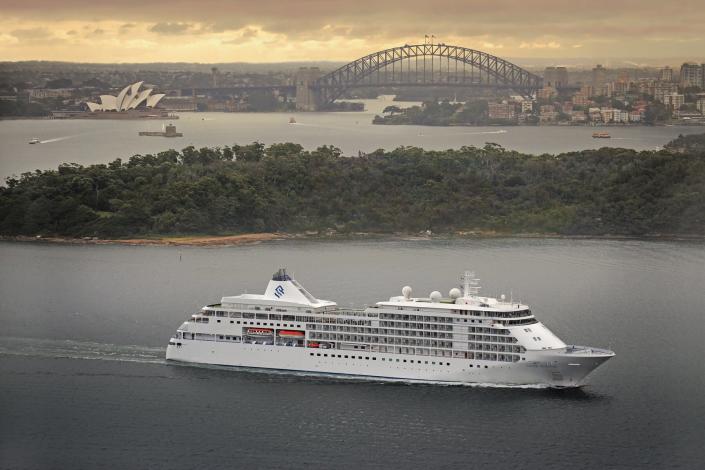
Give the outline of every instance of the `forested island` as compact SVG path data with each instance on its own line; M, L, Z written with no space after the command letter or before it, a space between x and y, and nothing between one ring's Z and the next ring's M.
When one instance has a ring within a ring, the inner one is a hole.
M334 147L324 146L310 152L293 143L236 145L223 148L187 148L88 166L61 164L57 170L36 171L7 179L0 191L0 234L7 236L117 237L154 236L162 234L224 234L270 232L347 234L361 232L381 234L431 232L448 234L462 232L514 234L523 233L599 236L604 235L705 235L705 135L681 137L659 152L607 148L554 155L529 155L509 151L495 144L441 151L405 147L348 158Z

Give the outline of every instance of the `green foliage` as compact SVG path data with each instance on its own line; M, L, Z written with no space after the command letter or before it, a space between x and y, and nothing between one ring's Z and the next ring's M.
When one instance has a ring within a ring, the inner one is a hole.
M49 110L46 105L36 102L27 102L26 100L10 101L2 100L0 103L0 116L45 116L49 114Z
M645 114L645 122L649 124L654 124L666 121L670 119L671 115L670 108L662 103L658 102L652 102L647 106Z
M124 237L161 233L220 233L321 230L393 232L485 230L593 235L608 234L638 235L656 233L705 234L705 136L680 138L670 147L677 150L641 152L622 149L601 149L558 155L530 156L507 150L496 144L442 151L429 151L413 147L401 147L388 152L380 150L359 158L343 158L339 149L326 145L310 152L291 142L266 147L260 143L233 147L173 150L153 155L135 155L128 160L88 166L64 163L55 170L26 173L17 178L9 178L0 190L0 233L7 235L40 235Z
M459 125L480 125L495 124L488 117L488 103L484 100L470 101L466 103L451 103L447 101L438 102L434 100L424 102L422 106L417 106L401 109L395 106L389 106L384 109L385 116L376 116L372 123L379 124L404 124L438 126Z
M705 134L693 134L689 135L680 135L675 139L667 144L666 144L665 148L682 153L692 153L705 154Z

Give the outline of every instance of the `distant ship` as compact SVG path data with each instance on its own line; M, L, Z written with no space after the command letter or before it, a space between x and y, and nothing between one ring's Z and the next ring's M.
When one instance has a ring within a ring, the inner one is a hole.
M593 138L611 138L611 136L609 133L605 132L594 132L592 135Z
M295 124L296 122L295 118L294 117L290 117L289 120L289 124Z
M169 124L165 126L164 131L160 132L146 131L140 131L139 134L141 136L151 136L174 137L182 137L184 133L176 132L176 128L173 124Z
M37 138L33 138L27 143L32 144L38 144L42 142Z
M427 297L412 297L412 287L403 287L401 294L362 310L338 307L335 302L317 299L282 268L272 276L264 294L246 294L223 297L220 302L204 307L180 325L166 348L166 359L171 361L351 376L379 380L420 381L436 383L472 383L560 387L577 387L585 385L586 376L615 355L611 350L566 344L534 317L528 305L510 300L478 296L479 287L473 273L467 271L461 278L464 287L451 289L446 299L436 290Z

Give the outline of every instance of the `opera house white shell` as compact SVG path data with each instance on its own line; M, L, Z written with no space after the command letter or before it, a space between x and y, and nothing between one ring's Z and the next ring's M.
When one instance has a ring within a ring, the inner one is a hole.
M152 94L153 88L138 91L144 82L140 81L124 88L117 96L105 95L100 95L100 103L85 102L91 112L104 111L117 111L119 112L134 109L143 104L148 108L154 108L166 94Z

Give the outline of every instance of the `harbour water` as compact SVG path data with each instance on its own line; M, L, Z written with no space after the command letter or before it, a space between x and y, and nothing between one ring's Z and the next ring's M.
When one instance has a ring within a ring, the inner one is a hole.
M70 162L83 164L106 163L117 158L126 159L135 154L153 153L173 148L180 149L190 145L198 147L243 144L259 141L264 143L295 142L309 149L324 145L337 145L348 157L382 148L389 150L402 146L415 146L436 150L469 146L482 146L489 142L498 143L506 148L528 153L556 153L602 147L619 147L653 151L681 134L702 133L704 128L696 126L638 126L599 128L610 132L612 139L593 139L593 127L540 126L442 127L416 126L384 126L372 124L372 118L390 104L406 106L416 103L395 103L390 96L375 100L365 100L366 112L316 113L181 113L179 121L173 121L184 137L167 139L146 138L138 135L139 131L160 131L170 121L106 120L0 120L0 179L38 169L56 168L60 163ZM41 141L40 145L28 145L29 140L36 137ZM289 124L291 116L297 122Z
M705 341L705 247L702 243L547 239L502 239L440 240L286 241L247 246L208 248L50 245L39 243L0 243L0 468L390 468L646 468L700 468L705 457ZM378 383L343 379L165 364L163 348L176 327L194 310L227 294L262 291L273 270L286 265L315 296L360 307L397 294L406 283L419 295L456 286L460 272L470 267L478 272L487 295L503 294L530 304L538 317L568 343L608 347L618 354L592 376L587 387L579 390L558 390Z

